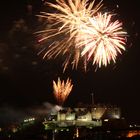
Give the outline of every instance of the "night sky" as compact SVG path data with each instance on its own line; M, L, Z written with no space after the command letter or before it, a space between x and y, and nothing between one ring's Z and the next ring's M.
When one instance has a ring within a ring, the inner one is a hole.
M74 85L73 89L70 95L64 105L67 106L71 105L76 106L78 102L83 102L85 104L91 104L91 93L94 93L95 103L108 104L116 105L122 108L122 116L123 116L132 122L140 123L140 114L139 110L140 104L140 90L139 79L140 81L139 68L140 39L139 37L140 21L139 6L138 1L118 0L104 0L105 7L110 11L116 12L118 17L123 23L125 28L129 34L128 39L126 46L126 50L122 55L118 57L116 64L111 64L107 67L103 67L95 71L95 67L89 66L86 74L82 68L80 68L77 70L72 70L69 67L63 75L61 64L59 60L60 59L47 61L41 59L34 48L34 38L31 32L23 37L23 41L22 38L19 46L18 42L16 45L16 38L11 44L11 40L13 41L10 37L10 31L12 31L13 25L15 22L22 18L26 21L26 25L29 29L36 30L38 26L36 17L34 17L40 10L44 8L42 0L16 0L8 1L2 0L0 6L0 17L1 15L0 28L0 104L1 108L6 106L21 109L27 108L33 106L37 106L43 104L44 102L48 102L56 104L55 100L52 93L52 80L57 80L58 76L62 79L67 79L67 76L71 78ZM32 13L29 12L29 5L32 5L33 9Z

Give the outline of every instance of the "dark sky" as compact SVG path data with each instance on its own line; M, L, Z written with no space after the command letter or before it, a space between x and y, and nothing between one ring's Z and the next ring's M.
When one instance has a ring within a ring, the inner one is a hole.
M8 41L8 32L12 28L13 22L21 18L29 21L29 16L27 13L27 4L33 4L33 11L34 11L32 16L40 11L42 7L42 3L41 0L34 0L30 1L26 0L16 0L8 1L2 0L0 5L1 9L0 16L1 14L0 29L1 30L0 37L0 43L4 45L1 45L0 52L0 85L1 89L0 94L0 105L4 106L8 105L16 107L23 108L40 104L47 101L47 102L56 103L52 93L52 80L57 80L58 75L59 76L65 79L69 77L72 79L74 86L73 90L66 102L65 105L75 105L79 102L83 102L86 104L91 103L91 93L94 93L95 101L96 103L111 104L120 106L122 109L122 115L132 122L136 122L140 123L140 115L139 111L140 103L140 87L139 83L140 78L139 71L139 63L140 65L139 57L140 49L139 47L140 43L139 32L140 26L140 22L139 5L137 1L129 2L126 0L104 0L105 6L110 10L118 13L118 18L123 22L126 29L129 35L126 47L126 52L121 56L117 59L117 63L109 65L108 67L99 69L95 72L95 68L89 67L86 73L82 69L74 70L68 69L63 75L61 65L58 60L44 61L39 57L36 54L32 47L27 49L24 43L22 48L13 48L9 45L6 45ZM33 23L34 28L37 25ZM30 42L32 42L30 37ZM29 46L33 46L33 44Z

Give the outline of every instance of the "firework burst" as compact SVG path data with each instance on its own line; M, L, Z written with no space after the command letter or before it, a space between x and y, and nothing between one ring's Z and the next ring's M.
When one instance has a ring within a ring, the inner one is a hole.
M111 61L116 62L116 58L119 52L121 55L122 50L126 50L124 46L126 41L127 32L123 31L122 24L122 23L117 20L113 21L112 20L112 15L108 13L103 13L105 14L98 13L97 15L92 18L89 18L88 25L83 28L81 28L81 31L79 35L77 35L77 47L82 49L81 51L81 55L84 56L86 56L87 60L88 61L92 59L93 60L93 64L95 64L99 67L103 66L101 65L107 66Z
M68 78L66 82L63 81L65 80L61 81L60 78L58 78L57 84L54 80L53 83L54 95L60 106L61 105L62 105L67 98L71 91L73 87L73 86L70 79Z
M41 37L42 38L38 41L48 45L43 47L39 53L39 54L43 54L44 58L50 59L53 58L53 59L59 56L59 55L66 59L64 59L63 68L64 72L68 65L68 64L72 64L72 68L77 68L80 59L84 60L85 67L86 69L85 57L81 57L81 48L76 47L77 40L76 42L75 40L77 35L81 33L81 28L83 28L86 26L87 22L89 19L89 17L93 17L94 14L100 9L102 5L101 2L95 5L95 0L92 2L87 1L89 0L57 0L57 4L49 3L47 3L49 7L53 8L58 11L55 13L40 12L42 14L37 16L45 18L47 21L51 22L50 27L46 26L44 30L37 32Z

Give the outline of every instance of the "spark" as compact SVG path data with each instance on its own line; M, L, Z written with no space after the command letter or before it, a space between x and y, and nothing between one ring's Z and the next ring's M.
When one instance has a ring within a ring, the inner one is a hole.
M57 0L55 4L51 3L47 3L49 7L53 8L58 12L54 13L55 12L51 13L43 12L39 15L38 16L43 18L50 23L44 30L37 32L41 38L38 42L43 43L45 44L43 48L42 47L39 53L39 54L43 54L43 58L52 59L53 59L59 56L63 56L64 60L63 65L63 72L68 66L68 64L72 64L72 68L77 68L78 65L80 60L82 61L86 70L86 57L81 57L81 48L76 47L77 40L76 42L76 36L81 33L81 28L85 27L89 18L94 16L102 6L102 1L101 1L97 4L95 4L95 0L91 2L87 0Z
M123 30L122 23L117 20L113 21L112 22L113 15L108 13L103 13L105 14L99 13L95 16L94 17L89 19L88 25L81 29L81 31L79 35L77 35L77 47L82 49L81 54L83 56L87 56L87 61L91 60L92 58L93 64L95 64L99 67L103 66L101 65L107 66L112 60L115 64L117 55L122 53L122 50L125 50L125 47L127 34L128 33Z
M53 85L54 95L60 106L61 105L62 105L69 95L73 87L73 86L70 79L68 78L66 82L63 81L65 80L61 81L60 78L58 78L57 84L54 80L53 83Z

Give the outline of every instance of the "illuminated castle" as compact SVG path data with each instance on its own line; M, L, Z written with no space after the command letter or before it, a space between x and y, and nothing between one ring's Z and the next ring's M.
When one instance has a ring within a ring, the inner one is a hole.
M97 106L89 108L72 108L74 109L69 108L65 108L61 110L57 113L57 119L58 121L63 120L91 120L89 121L93 120L97 120L110 119L120 119L121 115L121 112L119 107L108 106L104 106L98 105Z
M119 107L114 106L110 105L110 106L105 105L97 104L94 103L94 98L92 93L92 104L87 106L83 105L78 106L80 107L74 108L66 107L62 107L58 110L55 112L51 112L48 118L48 119L45 120L44 124L48 124L46 125L53 123L60 127L75 126L91 126L93 127L102 126L104 122L109 122L107 121L113 120L117 121L121 119L121 111Z
M77 125L75 126L84 126L89 127L87 126L93 127L97 127L102 126L103 122L106 121L104 122L111 120L119 120L121 116L121 113L120 108L111 106L99 105L98 105L91 107L82 107L72 108L74 109L67 107L69 108L64 108L59 111L55 113L53 113L48 117L50 118L43 123L48 126L48 124L54 123L55 124L59 127L64 127Z

